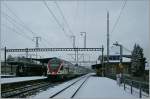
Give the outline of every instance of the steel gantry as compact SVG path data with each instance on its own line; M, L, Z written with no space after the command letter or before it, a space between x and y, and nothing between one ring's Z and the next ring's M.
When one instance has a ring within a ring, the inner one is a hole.
M51 51L102 51L102 48L26 48L24 49L5 49L6 52L38 52Z
M6 65L6 57L8 52L26 52L26 56L28 56L28 52L38 52L53 51L78 51L76 52L81 51L101 51L103 57L103 55L104 49L102 45L102 48L31 48L17 49L7 49L5 46L4 51L4 55L5 67Z

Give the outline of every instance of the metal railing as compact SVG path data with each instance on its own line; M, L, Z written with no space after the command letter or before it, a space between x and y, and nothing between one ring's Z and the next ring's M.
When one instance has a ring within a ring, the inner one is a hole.
M133 94L133 92L139 93L138 94L140 99L141 98L144 96L149 97L149 84L144 82L133 80L124 78L123 81L124 90L129 89L131 94Z
M147 82L148 83L144 82L130 79L125 76L123 76L121 80L122 85L123 83L124 90L128 90L126 89L130 90L131 95L132 94L136 92L137 94L138 92L139 98L140 98L144 97L142 96L149 97L149 83ZM107 75L105 76L111 79L116 80L116 75L114 74L110 74L112 75Z

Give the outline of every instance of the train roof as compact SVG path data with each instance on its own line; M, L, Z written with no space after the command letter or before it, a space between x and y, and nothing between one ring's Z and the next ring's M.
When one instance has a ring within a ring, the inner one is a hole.
M48 63L49 59L50 60L55 58L43 58L39 59L33 58L28 58L26 59L30 59L41 62L42 63Z
M54 57L50 58L43 58L39 59L33 58L27 58L25 59L29 59L41 62L42 63L48 63L49 60L56 59L62 60L66 62L68 62L72 64L72 63L63 59L57 58L58 57Z

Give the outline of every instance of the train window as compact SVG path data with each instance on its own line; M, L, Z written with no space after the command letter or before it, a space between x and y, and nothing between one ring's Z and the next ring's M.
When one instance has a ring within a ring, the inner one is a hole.
M63 66L59 69L62 70L63 70Z

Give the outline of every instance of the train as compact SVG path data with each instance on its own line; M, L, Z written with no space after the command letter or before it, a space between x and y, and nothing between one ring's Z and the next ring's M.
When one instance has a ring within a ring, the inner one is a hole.
M22 63L17 66L16 71L16 76L46 76L46 67L40 64L32 63L27 63L29 62L25 63Z
M91 69L86 68L82 66L72 64L72 63L65 60L61 59L55 57L48 61L47 70L47 75L49 79L61 80L66 79L67 79L80 76L84 75L92 71L91 70Z
M6 70L8 71L9 69L10 73L12 73L19 77L30 76L47 76L48 79L55 80L63 80L67 79L66 80L71 78L80 76L88 73L92 71L91 69L87 68L83 67L85 66L80 66L76 64L75 65L70 62L63 59L57 58L58 57L53 57L51 58L36 59L32 59L28 58L21 61L14 61L16 60L11 61L7 61L7 66ZM36 63L36 61L38 61L41 63ZM5 70L5 68L2 69Z

